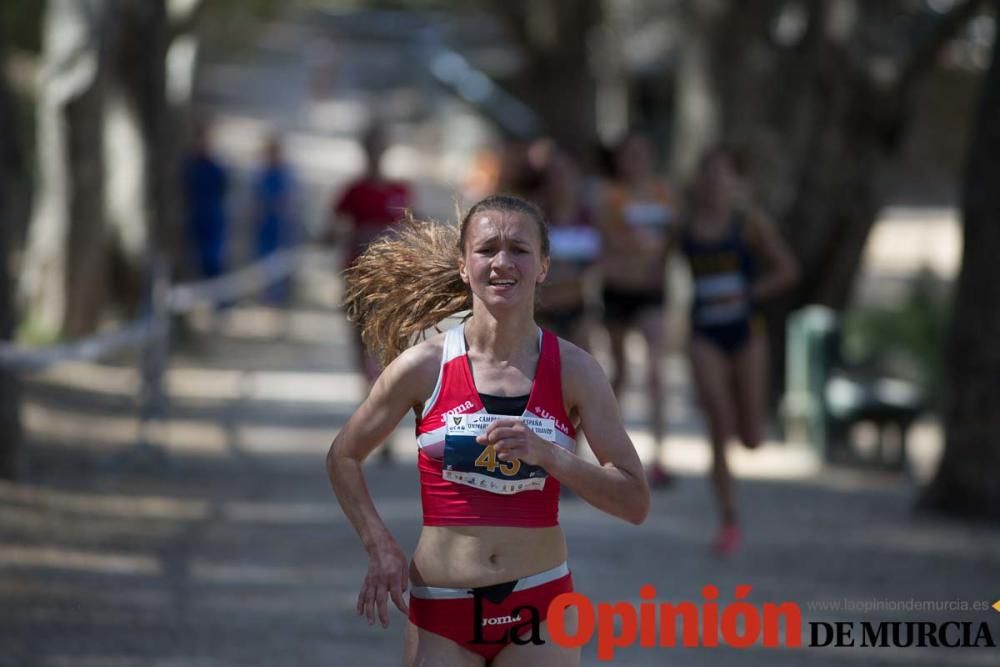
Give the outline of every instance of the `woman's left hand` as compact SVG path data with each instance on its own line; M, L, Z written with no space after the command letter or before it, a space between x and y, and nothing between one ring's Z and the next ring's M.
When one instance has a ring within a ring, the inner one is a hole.
M503 461L518 459L526 464L544 467L550 462L553 451L553 444L541 438L536 434L522 421L513 418L498 420L489 426L484 434L477 437L477 442L482 445L492 445L499 459Z

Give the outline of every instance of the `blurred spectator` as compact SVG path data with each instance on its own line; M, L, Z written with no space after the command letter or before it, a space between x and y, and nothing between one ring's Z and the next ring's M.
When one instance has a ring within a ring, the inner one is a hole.
M264 148L262 168L254 180L253 191L256 238L256 255L258 259L265 258L283 247L293 244L298 236L294 214L296 195L296 184L293 172L284 159L283 148L279 135L273 133L268 139ZM291 283L289 277L269 287L264 294L265 301L273 305L286 305L291 294Z
M391 180L384 175L381 166L382 157L387 147L385 128L375 123L367 129L362 138L362 146L365 156L365 170L362 176L348 185L332 207L332 218L328 238L334 241L345 239L348 245L344 264L349 267L372 240L386 231L413 208L413 198L410 185L404 182ZM343 227L348 228L340 233Z
M654 174L652 149L646 137L633 131L623 139L613 153L614 177L605 194L605 213L603 223L603 285L604 322L608 332L614 367L612 385L619 397L627 382L627 365L624 341L629 330L637 328L645 342L647 355L646 392L649 402L651 427L656 455L650 471L650 483L665 484L670 478L660 461L660 451L665 433L665 392L660 367L665 345L665 287L669 229L675 222L674 197L668 185Z
M536 142L532 143L521 139L507 139L501 148L498 178L497 192L515 195L533 200L537 198L538 190L541 185L541 163L544 159L547 142Z
M472 160L465 183L462 188L464 197L469 200L477 201L497 192L499 184L501 163L500 156L496 149L491 147L484 147L477 151Z
M541 288L540 303L535 315L541 325L584 349L589 349L586 290L588 275L597 262L601 246L600 231L594 223L592 212L584 203L578 166L570 153L551 145L544 159L538 202L545 212L549 226L550 248L550 270Z
M722 527L712 547L722 555L736 550L741 540L725 449L730 438L737 435L747 448L755 448L763 441L767 399L768 342L763 319L757 312L757 304L791 287L799 274L794 256L766 217L740 200L734 158L727 149L712 149L702 158L694 190L693 208L679 237L692 271L691 332L690 355L692 372L707 421L713 456L711 478L719 506Z
M543 139L533 142L518 138L505 138L499 147L493 146L482 149L476 155L470 168L468 177L463 189L466 197L472 200L478 200L497 193L513 194L534 201L540 197L539 190L542 186L544 168L551 142Z
M346 239L345 266L350 267L371 241L388 230L413 209L413 197L409 183L387 179L382 170L381 161L387 146L385 127L374 123L363 133L362 144L366 161L364 174L346 188L332 208L332 218L327 237L331 241L336 241L340 237ZM365 348L359 330L354 328L357 367L364 375L370 386L379 375L380 369L376 360ZM347 229L342 235L338 233L342 222ZM385 447L382 455L389 458L389 448Z
M202 277L211 279L223 273L227 248L227 221L225 202L228 180L227 172L221 161L212 154L208 128L204 123L198 123L194 130L190 151L183 164L183 178L187 209L187 233L195 247L197 267Z

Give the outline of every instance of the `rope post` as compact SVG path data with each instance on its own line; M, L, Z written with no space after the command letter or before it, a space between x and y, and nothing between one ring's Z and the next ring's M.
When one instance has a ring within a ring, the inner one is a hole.
M164 381L170 353L171 330L170 291L170 278L168 265L164 256L156 256L152 262L150 284L149 314L147 320L148 334L141 361L141 385L139 415L140 419L138 453L141 459L155 459L161 461L167 458L158 427L165 421L169 408L169 400Z

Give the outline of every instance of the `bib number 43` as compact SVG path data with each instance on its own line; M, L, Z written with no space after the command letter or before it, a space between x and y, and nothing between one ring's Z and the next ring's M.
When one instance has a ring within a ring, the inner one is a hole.
M484 468L490 473L495 473L498 468L501 474L510 477L517 475L521 467L521 463L519 459L514 459L510 461L504 461L497 458L496 451L491 445L487 445L476 459L474 464L476 468Z

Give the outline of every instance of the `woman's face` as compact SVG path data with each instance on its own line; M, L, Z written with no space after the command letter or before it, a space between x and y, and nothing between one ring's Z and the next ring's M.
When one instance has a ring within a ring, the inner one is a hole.
M726 154L716 152L705 158L699 173L698 190L703 204L718 204L729 205L735 185L735 172L730 159Z
M464 252L459 262L461 279L470 287L474 297L490 307L534 307L535 287L545 279L550 260L541 253L541 232L536 222L523 213L487 211L476 213L469 221L466 231Z
M550 205L560 203L562 200L576 198L579 176L574 163L569 157L557 153L551 160L547 167L545 177L545 192Z
M640 181L652 173L653 165L651 146L644 137L636 135L628 138L620 148L617 154L617 167L621 178L626 181Z

